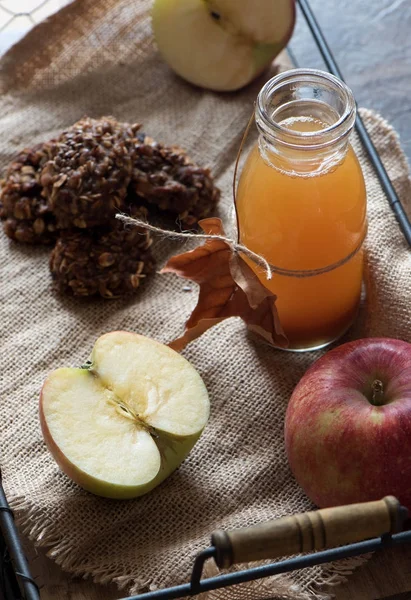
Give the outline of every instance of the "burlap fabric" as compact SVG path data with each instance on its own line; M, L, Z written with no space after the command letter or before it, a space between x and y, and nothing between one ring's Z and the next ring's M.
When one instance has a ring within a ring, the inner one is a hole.
M242 322L233 319L220 325L189 346L184 354L203 375L212 400L211 420L203 436L181 468L149 496L132 501L115 502L94 497L70 482L58 469L42 442L37 411L39 390L47 374L56 367L81 365L100 334L117 329L133 330L165 342L179 335L196 299L196 290L184 291L184 283L173 275L151 277L134 299L110 301L68 299L52 293L47 250L13 244L2 233L1 241L1 464L6 492L24 531L70 573L91 575L96 581L114 581L133 592L187 581L194 555L208 544L210 532L216 528L239 527L312 508L288 470L283 441L283 417L291 391L306 369L321 353L294 355L275 350L249 337ZM51 137L84 115L97 116L111 114L122 120L143 122L145 131L162 142L184 146L199 163L210 165L223 192L222 216L229 213L233 166L240 139L262 80L235 94L215 94L194 88L174 76L160 59L152 43L148 11L150 2L143 0L78 0L35 30L3 58L0 65L3 94L0 103L0 156L2 169L20 148ZM368 299L349 338L382 335L411 340L411 257L403 237L358 143L354 141L367 181L370 225L366 275ZM209 598L328 598L318 587L325 583L338 583L357 561L314 568L303 573L210 594ZM410 207L411 188L406 161L394 131L379 117L364 109L363 116L404 204ZM175 242L160 241L154 250L160 263L183 247Z

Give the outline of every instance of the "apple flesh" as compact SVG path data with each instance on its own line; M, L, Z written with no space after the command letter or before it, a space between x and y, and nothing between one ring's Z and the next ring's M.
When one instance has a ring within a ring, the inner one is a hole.
M369 338L348 343L333 349L313 364L297 385L288 404L285 422L285 441L289 464L296 479L309 498L320 507L326 507L379 499L387 495L394 495L411 510L411 344L401 340L378 338Z
M236 90L246 85L265 69L286 45L292 34L295 22L295 0L155 0L152 13L152 26L158 48L164 59L175 72L188 81L196 85L218 91L229 91Z
M59 368L48 376L43 386L40 399L40 422L45 442L62 471L83 488L95 494L112 498L131 498L145 494L158 485L175 470L186 457L200 436L209 416L209 400L206 388L199 374L187 360L167 346L137 334L119 331L106 334L97 340L89 360L84 368Z

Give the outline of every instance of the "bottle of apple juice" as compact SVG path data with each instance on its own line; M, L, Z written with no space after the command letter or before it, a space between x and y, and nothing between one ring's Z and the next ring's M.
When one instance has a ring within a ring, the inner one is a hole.
M255 117L259 134L258 141L249 154L240 178L236 201L240 242L255 252L265 257L272 267L272 279L268 281L261 267L249 261L262 283L276 294L280 321L289 341L289 350L301 351L316 349L327 345L339 337L350 327L357 313L362 288L363 252L362 248L366 232L366 192L361 168L349 141L356 115L356 108L352 92L343 82L328 73L306 69L296 69L281 74L268 81L260 92L256 104Z

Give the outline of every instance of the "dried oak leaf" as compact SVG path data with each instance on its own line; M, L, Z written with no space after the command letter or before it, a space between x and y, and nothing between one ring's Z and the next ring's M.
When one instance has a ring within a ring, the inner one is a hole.
M208 239L204 244L189 252L172 257L161 271L161 273L173 273L199 284L200 288L198 302L186 324L183 336L171 342L169 346L178 351L182 350L186 345L203 334L206 330L229 317L241 317L249 328L270 343L277 346L286 347L288 342L280 323L275 303L277 297L261 283L258 277L238 253L234 251L228 243L219 239ZM225 235L221 220L217 218L210 218L198 222L207 235Z

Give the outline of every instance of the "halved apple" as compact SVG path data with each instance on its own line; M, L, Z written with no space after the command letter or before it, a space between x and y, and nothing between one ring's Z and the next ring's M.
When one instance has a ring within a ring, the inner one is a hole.
M62 471L83 488L95 494L112 498L131 498L145 494L158 485L180 465L201 435L209 416L209 398L203 380L193 366L179 354L168 347L149 338L129 332L119 331L106 334L97 340L89 360L83 368L59 368L48 376L43 386L40 399L40 421L45 442Z
M160 52L165 60L174 71L188 81L199 86L218 91L231 91L243 87L264 70L286 45L292 34L295 22L295 0L155 0L152 15L153 32Z

